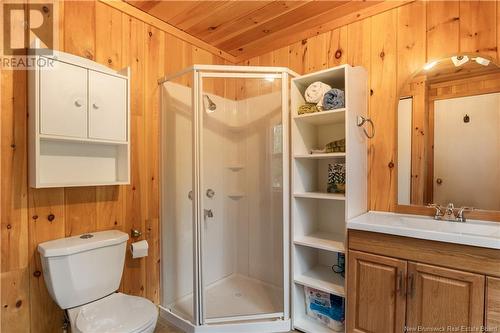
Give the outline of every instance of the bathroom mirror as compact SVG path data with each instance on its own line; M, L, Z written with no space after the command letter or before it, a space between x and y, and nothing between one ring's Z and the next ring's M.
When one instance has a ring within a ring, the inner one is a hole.
M398 162L398 205L424 206L433 203L444 205L452 202L456 207L468 206L476 209L500 211L500 68L487 57L476 54L459 54L428 63L405 83L400 92L397 112Z

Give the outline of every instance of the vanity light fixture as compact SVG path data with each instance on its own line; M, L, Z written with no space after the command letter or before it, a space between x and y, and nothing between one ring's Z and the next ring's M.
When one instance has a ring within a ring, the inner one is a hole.
M435 61L427 63L424 67L425 70L429 70L435 66L438 62L439 61Z
M459 55L451 57L451 59L453 63L456 67L458 67L468 62L469 61L469 57L465 55Z
M473 59L479 64L484 66L488 66L490 62L490 60L480 57L477 57Z

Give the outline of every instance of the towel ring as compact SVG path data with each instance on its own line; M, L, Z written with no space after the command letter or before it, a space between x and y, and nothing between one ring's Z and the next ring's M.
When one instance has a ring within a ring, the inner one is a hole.
M374 137L375 133L375 129L373 121L369 118L366 118L362 116L357 116L357 126L360 127L364 125L365 123L369 123L371 128L371 134L368 133L366 129L367 128L363 128L363 131L367 138L371 139Z

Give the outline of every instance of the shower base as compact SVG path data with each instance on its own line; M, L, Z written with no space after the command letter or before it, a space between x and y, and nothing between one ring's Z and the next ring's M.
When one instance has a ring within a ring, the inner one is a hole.
M253 278L238 274L234 274L217 281L207 287L205 293L205 311L207 320L220 319L227 317L234 317L276 313L284 311L282 302L283 298L282 290L274 286ZM193 295L189 294L168 307L173 313L187 320L193 319Z

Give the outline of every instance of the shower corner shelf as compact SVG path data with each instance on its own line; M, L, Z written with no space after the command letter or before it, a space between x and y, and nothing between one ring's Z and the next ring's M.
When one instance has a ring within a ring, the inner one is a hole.
M293 79L291 86L291 104L292 120L291 124L292 180L291 217L292 239L292 270L294 286L292 292L293 311L292 315L294 328L305 332L324 333L332 333L333 330L306 315L303 286L310 287L345 298L345 279L332 271L331 266L338 264L339 253L345 253L345 240L347 236L346 221L367 211L367 148L365 136L356 125L356 117L366 115L368 95L367 88L367 72L363 68L343 65ZM306 87L317 80L345 91L345 108L302 115L297 114L298 107L305 103L304 94ZM346 194L326 193L329 163L346 163ZM313 148L324 147L327 143L345 138L346 146L346 153L307 154Z
M245 193L243 192L230 192L226 195L230 198L234 200L237 200L242 198L245 197Z
M243 164L235 163L231 163L227 165L227 168L231 170L232 171L239 171L243 169L244 169L244 165Z

